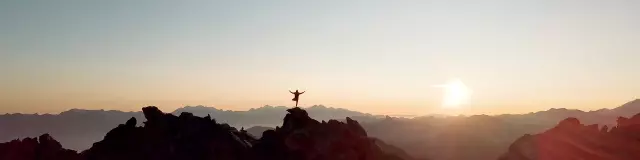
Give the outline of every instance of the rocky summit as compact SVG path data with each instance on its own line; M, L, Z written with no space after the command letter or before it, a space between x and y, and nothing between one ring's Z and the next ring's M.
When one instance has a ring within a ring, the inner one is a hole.
M3 160L80 160L77 152L72 150L64 149L59 142L55 140L48 134L44 134L36 138L26 138L22 140L15 140L8 142L4 143L0 143L0 159Z
M510 147L507 153L501 156L500 160L556 160L560 159L567 160L579 159L584 160L636 160L640 159L640 113L630 118L619 117L617 121L617 125L610 129L606 125L599 129L597 125L585 125L575 118L568 118L560 122L557 126L537 135L526 135L516 140Z
M383 144L378 140L370 138L358 122L349 118L344 122L333 120L319 122L309 117L306 111L297 107L288 109L282 125L273 130L264 131L261 138L257 139L242 129L238 130L226 124L220 124L209 116L199 117L187 112L183 112L178 116L162 112L158 108L151 106L142 109L146 120L143 126L136 126L138 119L132 118L108 132L101 141L94 143L92 147L80 153L62 148L60 144L47 134L43 135L38 138L27 138L0 144L0 160L179 160L272 160L384 160L413 159L403 152L383 150L378 144Z

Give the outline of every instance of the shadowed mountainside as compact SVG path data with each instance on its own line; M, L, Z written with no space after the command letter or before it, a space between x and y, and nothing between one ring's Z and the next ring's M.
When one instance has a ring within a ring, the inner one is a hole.
M534 133L540 130L544 130L546 127L539 125L529 125L518 122L513 122L486 115L480 115L478 116L438 118L430 117L424 117L411 119L393 118L389 117L379 122L367 123L362 124L365 129L370 136L378 138L388 143L403 149L409 154L415 157L428 157L432 159L454 159L459 160L496 159L506 150L509 144L522 135L529 133Z
M412 119L387 117L382 120L362 123L362 125L370 136L378 138L388 143L403 149L409 154L415 157L427 157L433 159L475 160L480 159L497 159L508 149L510 144L523 135L540 133L555 126L560 121L569 117L581 117L589 120L584 124L601 124L611 126L619 116L629 117L635 113L630 112L640 113L640 100L635 100L613 109L604 109L587 112L577 110L561 109L556 109L520 115L505 115L489 116L485 115L440 117L430 116L417 117Z
M544 160L567 159L611 160L635 160L640 159L640 113L630 118L619 117L617 120L617 125L610 129L606 126L598 129L598 125L585 125L575 118L568 118L562 121L556 126L542 133L534 135L525 135L516 140L509 148L507 153L503 154L500 160Z
M52 159L91 160L139 160L143 159L156 160L190 159L243 160L265 159L282 160L349 160L353 159L372 160L390 160L413 159L401 151L383 149L395 147L386 144L382 141L370 138L357 121L347 118L345 123L333 120L319 122L309 117L305 110L298 108L288 109L282 125L274 130L265 130L261 139L256 139L243 130L239 131L229 125L218 123L209 116L205 117L197 117L190 113L184 112L179 116L163 113L155 107L143 107L144 116L147 120L142 127L136 125L137 119L133 117L107 133L103 140L97 142L89 149L79 154L74 151L63 149L61 145L48 135L42 135L38 140L27 138L0 144L0 158L15 160L47 160Z
M0 143L0 160L80 160L77 152L72 150L64 149L58 141L54 140L51 136L47 134L43 134L37 138L26 138L22 140L15 140L8 142L4 143Z

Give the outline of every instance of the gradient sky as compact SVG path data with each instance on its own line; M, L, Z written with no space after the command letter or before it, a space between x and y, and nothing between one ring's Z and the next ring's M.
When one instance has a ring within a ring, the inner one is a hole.
M265 105L294 105L287 90L299 88L308 91L302 96L300 104L304 106L319 104L378 114L414 114L447 113L482 114L523 113L561 107L588 110L614 107L639 97L640 90L640 1L634 0L446 0L402 1L370 0L354 1L334 0L312 1L295 0L285 1L242 0L236 1L127 1L0 0L0 113L57 113L71 108L108 109L135 111L146 105L156 105L167 111L186 105L204 105L233 110L244 110ZM431 86L444 83L457 77L474 91L468 104L455 111L441 109L442 90Z

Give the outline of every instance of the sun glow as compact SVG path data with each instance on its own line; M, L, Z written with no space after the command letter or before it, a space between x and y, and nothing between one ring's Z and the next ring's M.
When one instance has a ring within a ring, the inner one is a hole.
M448 108L457 108L467 103L468 100L471 93L470 89L460 80L458 79L454 79L446 84L440 85L436 85L435 87L443 88L444 90L444 94L442 103L443 107Z

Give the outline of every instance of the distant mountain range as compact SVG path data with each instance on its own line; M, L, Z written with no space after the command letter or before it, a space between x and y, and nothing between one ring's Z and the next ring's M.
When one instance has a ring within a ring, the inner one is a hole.
M616 108L591 111L585 111L561 108L523 114L508 114L491 116L485 115L461 116L424 116L408 118L373 115L344 109L326 107L321 105L305 108L311 117L320 121L327 121L331 119L344 120L346 116L358 121L367 132L369 136L379 139L390 145L400 148L413 157L435 159L496 159L505 153L511 143L526 134L537 134L554 127L561 121L569 117L574 117L580 119L582 124L588 125L595 124L606 125L610 127L616 125L618 117L630 117L640 112L640 100L633 100ZM4 142L19 138L34 137L47 133L61 142L64 147L76 150L83 150L89 148L92 143L103 139L106 132L132 117L137 119L142 123L145 119L142 112L126 112L116 111L72 109L58 114L47 114L43 115L29 114L10 114L0 115L0 142ZM245 111L232 111L200 106L188 106L176 110L170 113L178 116L183 112L189 112L202 117L209 116L222 123L227 123L238 128L244 128L252 135L259 137L262 131L273 128L282 123L282 119L286 114L287 107L266 106Z
M546 111L542 111L525 114L514 115L510 115L506 114L497 116L503 118L512 120L525 121L536 124L556 124L560 121L568 117L573 117L581 119L582 123L588 124L617 125L616 121L617 117L630 117L640 112L640 99L635 99L637 100L630 101L618 107L611 109L601 109L593 111L583 111L574 109L570 109L560 108L559 109L553 108Z
M217 119L222 122L227 123L233 126L241 127L264 126L274 127L282 123L282 118L286 113L288 107L280 106L275 107L266 105L268 106L257 108L253 108L246 111L236 111L216 109L212 107L198 106L189 106L177 109L171 113L178 115L183 112L190 112L197 116L205 116L209 115ZM360 119L365 121L374 119L374 117L383 117L381 116L372 116L374 115L338 108L326 107L322 105L315 105L304 109L309 112L309 116L315 119L319 120L342 119L346 117L357 117L354 119Z

